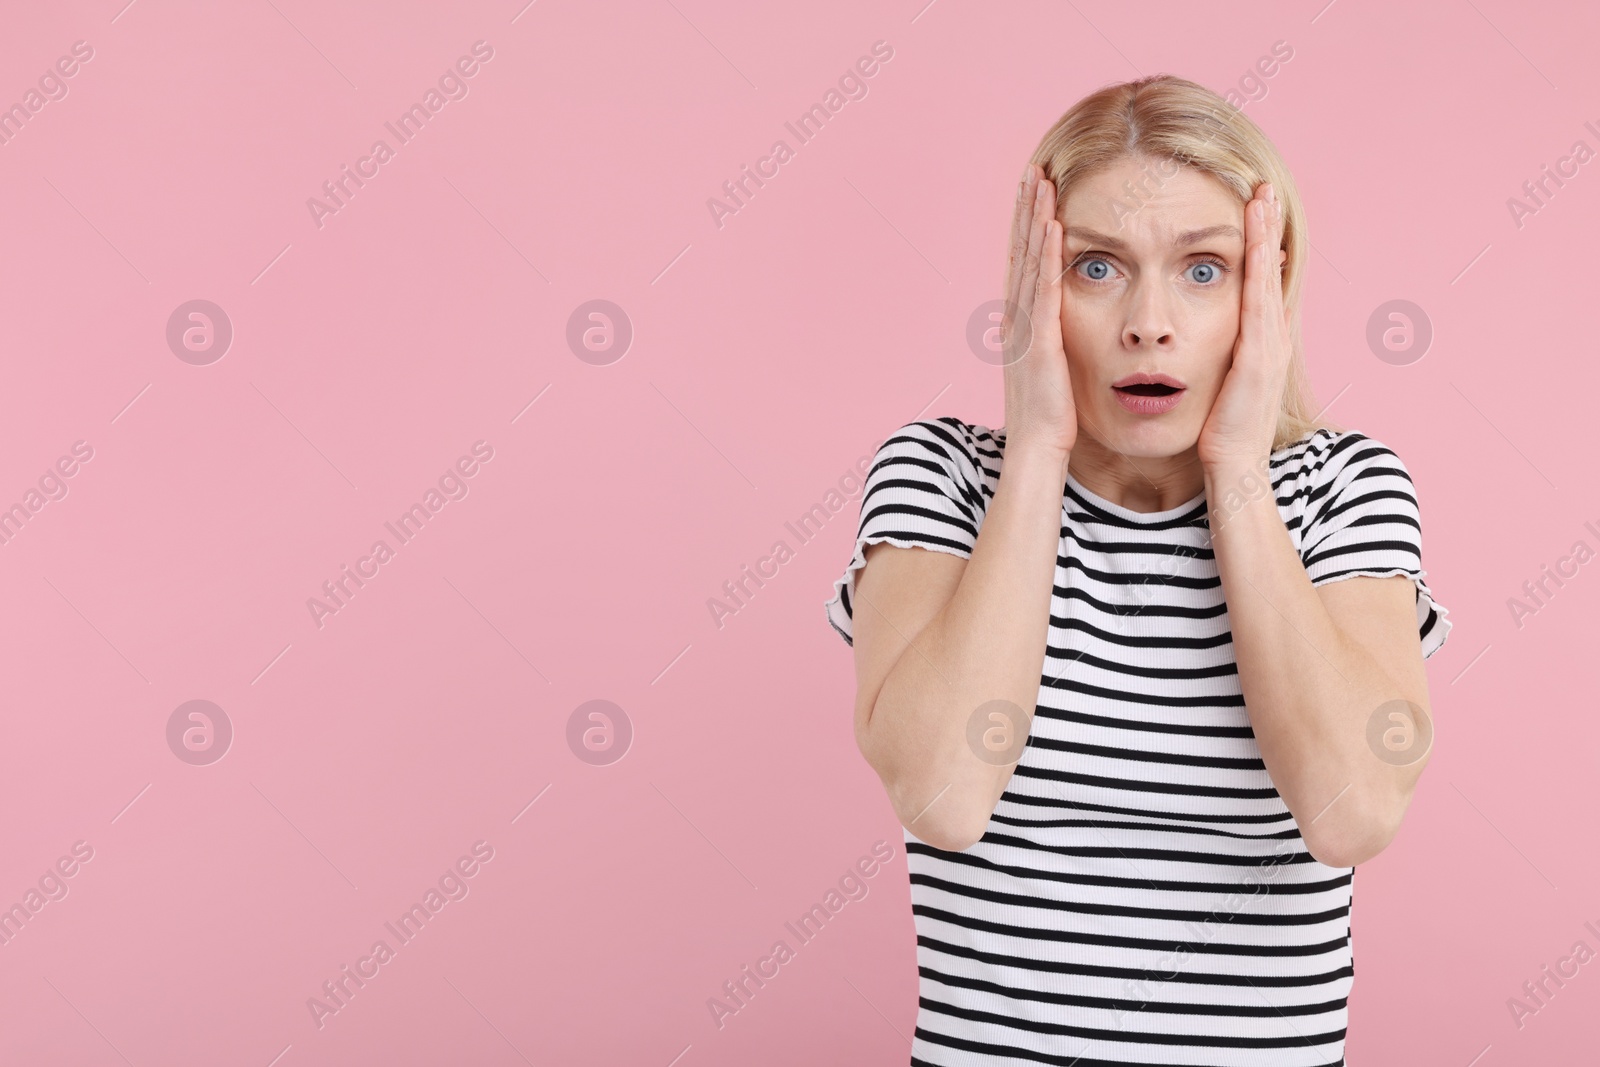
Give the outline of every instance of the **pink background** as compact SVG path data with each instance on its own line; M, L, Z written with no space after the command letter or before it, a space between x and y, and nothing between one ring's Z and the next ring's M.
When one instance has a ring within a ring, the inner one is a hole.
M0 951L0 1061L9 1064L905 1064L916 1010L914 942L899 824L852 739L853 660L822 611L851 550L856 500L804 546L785 530L904 421L946 414L1001 425L1000 371L965 348L967 315L998 294L1014 182L1041 132L1100 84L1167 70L1226 91L1281 39L1294 52L1246 105L1293 167L1311 219L1306 335L1316 392L1335 418L1396 448L1419 484L1429 577L1456 630L1430 666L1437 748L1400 838L1358 873L1351 1063L1543 1064L1593 1059L1600 979L1593 962L1519 1031L1505 1003L1600 921L1600 861L1592 847L1597 562L1518 629L1505 603L1600 523L1589 395L1600 387L1592 333L1600 163L1590 163L1519 229L1506 202L1600 123L1592 5L1443 4L1008 5L473 2L409 5L95 0L9 13L0 36L0 106L16 102L80 39L94 54L0 151L5 227L0 506L18 502L77 440L94 454L0 551L6 690L0 907L19 901L78 840L94 854ZM894 856L828 927L720 1029L706 1002L760 957L880 839ZM371 546L477 440L494 456L339 612L316 626L305 603ZM319 1030L308 1005L477 842L494 857ZM1378 360L1364 339L1372 309L1397 298L1421 305L1436 330L1427 356L1403 367ZM604 366L578 359L565 338L573 309L596 298L620 305L635 331L626 355ZM635 732L624 760L593 767L568 748L568 717L594 698L622 707ZM235 733L223 759L196 767L167 747L168 717L195 698L221 706ZM221 360L193 366L167 347L168 317L196 298L221 306L235 334ZM784 130L880 39L894 54L810 144ZM384 130L481 39L494 53L408 145ZM319 229L305 203L382 136L396 155ZM782 137L797 154L720 230L706 203ZM782 538L796 555L719 629L706 603Z

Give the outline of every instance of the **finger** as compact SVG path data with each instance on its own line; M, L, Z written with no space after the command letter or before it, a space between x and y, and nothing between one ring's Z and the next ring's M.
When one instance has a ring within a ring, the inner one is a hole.
M1257 289L1258 307L1264 323L1274 304L1277 251L1277 229L1276 206L1270 183L1261 183L1257 201L1260 213L1257 230L1259 243L1257 266L1259 285Z
M1028 174L1031 170L1031 164L1025 169L1023 179L1018 183L1007 246L1007 259L1004 284L1001 291L1009 298L1015 281L1018 237L1022 231L1021 218L1025 209L1024 196Z
M1063 224L1059 218L1057 195L1057 190L1053 182L1043 180L1044 192L1043 201L1039 209L1047 224L1053 221L1057 232L1058 241L1056 250L1053 256L1047 256L1043 261L1047 270L1053 277L1053 281L1058 282L1063 273L1062 250L1064 243L1064 231ZM1048 228L1044 235L1048 240L1049 234Z
M1239 352L1241 356L1251 354L1257 349L1268 301L1266 256L1268 251L1269 224L1266 217L1266 203L1262 194L1262 187L1258 186L1256 195L1245 206L1246 253L1245 258L1245 276L1242 294Z
M1285 297L1286 283L1287 251L1284 246L1287 223L1287 210L1285 204L1275 196L1278 213L1276 235L1268 255L1269 261L1273 266L1272 274L1275 282L1273 308L1281 327L1285 355L1287 356L1292 335L1290 314Z
M1251 335L1262 343L1251 347L1263 354L1284 351L1283 346L1271 339L1276 338L1286 341L1290 334L1288 316L1283 297L1283 236L1285 229L1283 205L1271 183L1262 183L1258 191L1262 214L1258 229L1261 247L1256 265L1261 284L1257 289L1259 304Z
M1053 326L1059 329L1062 301L1062 278L1064 273L1059 266L1062 260L1063 229L1061 223L1052 216L1046 223L1046 233L1042 257L1044 265L1038 279L1038 292L1035 299L1035 335Z
M1014 209L1008 254L1007 276L1005 290L1007 299L1016 302L1019 296L1020 280L1032 219L1034 194L1037 177L1037 167L1030 162L1025 169L1025 177L1019 184L1018 195Z
M1288 312L1285 303L1285 272L1287 257L1284 242L1287 214L1284 202L1277 196L1277 190L1272 188L1273 217L1272 237L1266 255L1272 281L1270 311L1274 321L1283 323L1283 338L1289 337Z
M1044 236L1044 226L1047 216L1041 209L1041 202L1047 194L1048 181L1041 179L1035 188L1035 198L1031 214L1026 253L1024 257L1018 297L1020 315L1032 316Z
M1269 223L1270 237L1266 259L1273 284L1270 288L1275 295L1277 305L1281 307L1283 291L1283 240L1285 229L1285 215L1283 202L1278 196L1275 187L1267 182L1266 189L1268 198L1267 219Z
M1040 328L1049 328L1052 318L1059 317L1062 268L1062 238L1060 222L1056 217L1054 184L1046 180L1041 182L1041 194L1038 212L1042 225L1039 274L1036 279L1035 305L1036 335Z

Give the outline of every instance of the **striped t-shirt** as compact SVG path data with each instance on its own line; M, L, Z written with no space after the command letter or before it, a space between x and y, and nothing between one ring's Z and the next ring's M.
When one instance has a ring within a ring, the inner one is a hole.
M921 990L911 1064L962 1067L1137 1064L1278 1067L1342 1064L1353 959L1350 924L1354 870L1315 862L1267 773L1243 700L1203 494L1172 510L1140 514L1098 496L1067 475L1046 653L1028 744L979 842L960 852L938 850L905 831ZM1451 625L1423 579L1418 505L1409 473L1393 450L1357 432L1319 429L1269 457L1278 510L1315 586L1357 575L1412 577L1424 657L1441 647ZM1006 433L948 417L908 423L882 444L865 482L854 556L826 608L829 623L852 644L853 593L866 545L882 541L969 557L1001 472Z

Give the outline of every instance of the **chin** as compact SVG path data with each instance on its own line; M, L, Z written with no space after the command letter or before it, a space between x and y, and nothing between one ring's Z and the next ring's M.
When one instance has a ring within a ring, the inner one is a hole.
M1197 446L1201 426L1192 424L1193 420L1175 420L1172 415L1154 416L1140 416L1119 409L1101 414L1102 423L1111 439L1106 444L1110 448L1130 458L1169 458L1191 451Z

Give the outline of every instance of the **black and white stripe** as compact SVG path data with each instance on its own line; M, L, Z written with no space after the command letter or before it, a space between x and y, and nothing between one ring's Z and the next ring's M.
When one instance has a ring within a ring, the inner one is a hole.
M1342 1063L1347 999L1354 973L1350 929L1353 870L1316 863L1265 770L1243 703L1203 495L1165 513L1133 513L1093 494L1067 477L1047 649L1030 739L981 841L960 853L937 850L905 831L921 990L911 1064L969 1067L1033 1064L1300 1067ZM1361 433L1320 430L1270 456L1271 479L1279 511L1315 585L1361 575L1407 574L1414 580L1424 656L1441 647L1451 626L1423 579L1419 514L1410 476L1394 451ZM865 483L854 555L826 607L829 624L850 643L855 579L868 544L882 541L969 557L999 478L1006 433L948 417L909 423L884 442Z

